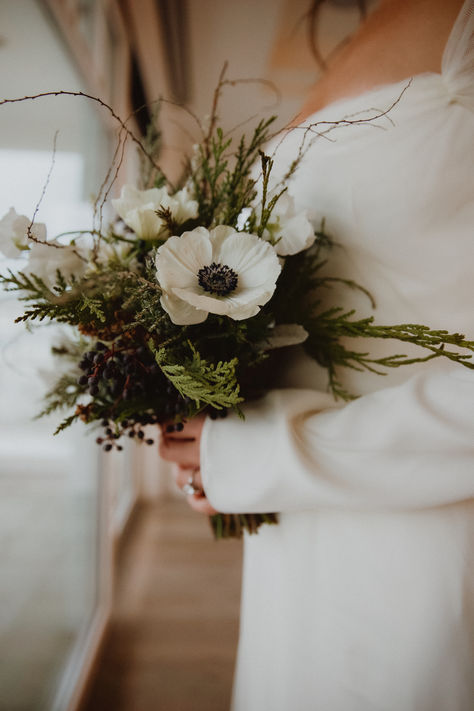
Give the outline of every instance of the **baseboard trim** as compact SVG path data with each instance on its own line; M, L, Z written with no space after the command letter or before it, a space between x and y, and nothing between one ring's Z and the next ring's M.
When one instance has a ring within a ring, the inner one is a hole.
M64 669L60 685L56 694L50 711L78 711L86 696L95 666L98 660L107 629L110 616L110 609L98 609L86 633L78 638Z

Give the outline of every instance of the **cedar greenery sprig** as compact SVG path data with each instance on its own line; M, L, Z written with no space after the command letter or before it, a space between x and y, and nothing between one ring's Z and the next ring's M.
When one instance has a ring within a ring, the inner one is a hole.
M283 322L289 322L291 318L305 328L309 335L304 347L308 354L327 370L329 389L337 399L351 400L358 394L349 392L341 384L340 373L345 369L371 372L378 375L386 375L389 369L424 362L438 358L445 358L474 370L474 342L463 335L418 324L379 325L372 316L358 319L355 310L345 310L339 307L325 308L324 292L338 284L350 289L359 291L365 295L370 305L375 308L373 297L365 288L351 280L320 274L330 261L330 250L336 248L330 236L324 234L325 227L323 223L320 232L320 238L312 248L286 259L279 286L270 304ZM388 339L410 344L429 352L418 357L397 353L382 357L372 357L369 351L358 351L347 345L353 339Z
M220 224L235 226L242 209L252 203L256 196L256 178L252 177L251 172L264 144L268 140L270 128L277 118L273 116L268 119L260 121L254 130L248 142L245 136L241 137L235 153L231 153L232 138L227 138L221 128L217 127L214 134L209 138L209 146L199 145L196 154L189 164L189 179L192 184L195 198L199 205L199 223L211 227Z
M354 370L371 372L378 375L387 375L386 370L428 361L443 357L474 370L474 363L471 355L474 351L474 341L468 340L464 335L443 330L434 330L420 324L402 324L393 326L377 325L372 317L357 319L353 310L347 312L336 307L311 317L304 325L310 334L305 346L306 351L327 370L330 390L336 398L347 400L354 399L358 394L348 392L342 385L338 374L345 368ZM390 339L407 343L429 351L428 355L415 357L397 353L382 357L372 357L369 351L356 351L345 345L347 339ZM449 344L471 352L471 354L448 349Z
M217 410L225 408L232 408L241 416L241 412L238 406L244 400L240 395L240 387L236 377L237 357L227 361L210 362L202 358L191 342L188 342L190 356L186 357L180 362L170 362L170 353L164 348L156 349L152 343L148 343L158 365L166 377L173 385L183 398L188 398L194 402L198 411L207 405Z

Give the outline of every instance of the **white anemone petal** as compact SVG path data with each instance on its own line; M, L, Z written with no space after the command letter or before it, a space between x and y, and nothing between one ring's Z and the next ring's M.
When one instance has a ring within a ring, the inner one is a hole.
M264 350L268 350L291 346L298 345L307 340L309 334L304 327L299 324L279 324L274 327L271 334L265 342L260 345Z
M129 211L124 219L125 223L132 229L139 238L144 239L154 239L158 236L164 224L162 220L157 215L153 206L147 206L143 208L136 208Z
M281 271L281 267L273 249L270 244L254 235L245 233L233 233L220 247L220 261L232 267L239 276L239 284L241 288L260 287L268 288L275 283Z
M272 296L274 290L264 292L260 289L246 290L239 293L235 292L227 296L223 297L212 296L204 293L197 293L197 290L178 288L172 288L173 294L191 304L196 308L205 310L218 315L226 315L236 320L240 320L249 316L242 316L241 313L251 310L253 316L257 313L260 307L266 303Z
M232 227L225 225L219 225L211 230L209 234L213 249L213 257L214 259L222 253L222 250L225 250L225 245L228 241L233 235L240 235Z
M183 223L190 218L196 218L198 214L198 204L196 200L191 199L188 190L185 188L175 193L172 197L172 205L170 205L174 220L179 223Z
M311 224L304 214L300 214L289 219L280 221L280 230L274 235L277 239L281 237L275 245L275 251L282 256L292 255L310 247L315 242L315 235L314 230Z
M131 185L125 185L122 189L120 198L112 200L112 204L118 215L125 221L128 213L134 209L146 207L155 210L169 198L166 188L154 188L146 190L140 190Z
M200 323L206 320L209 312L200 310L181 299L167 293L163 293L160 301L163 308L169 315L172 322L177 325L190 325Z
M182 237L172 236L158 250L156 258L157 279L164 290L169 292L174 287L195 288L198 282L198 272L204 266L212 263L212 251L208 231L201 226L192 231L183 233Z

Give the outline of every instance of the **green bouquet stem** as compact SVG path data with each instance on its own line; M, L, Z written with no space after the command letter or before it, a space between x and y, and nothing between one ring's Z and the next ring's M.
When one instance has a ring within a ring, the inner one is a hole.
M209 518L214 537L217 540L229 538L241 538L245 530L251 534L257 533L259 528L263 524L278 524L278 517L276 513L253 514L229 514L217 513Z

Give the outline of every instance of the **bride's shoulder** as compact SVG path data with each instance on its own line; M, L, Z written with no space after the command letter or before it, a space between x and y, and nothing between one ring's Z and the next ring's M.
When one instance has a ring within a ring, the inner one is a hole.
M313 88L296 122L336 101L361 94L375 87L398 82L408 77L428 72L440 73L444 52L454 26L463 6L470 3L461 0L382 0L370 14L355 34L334 56L326 72Z

